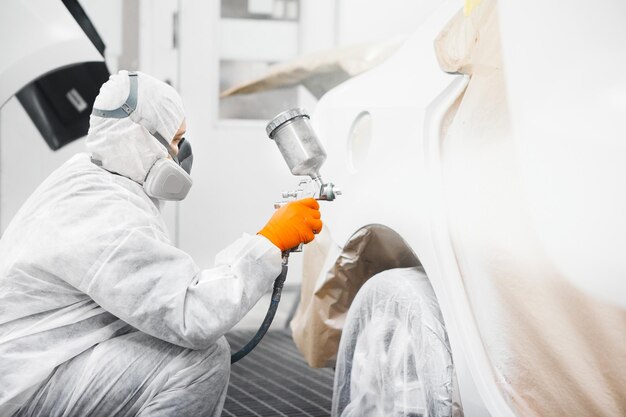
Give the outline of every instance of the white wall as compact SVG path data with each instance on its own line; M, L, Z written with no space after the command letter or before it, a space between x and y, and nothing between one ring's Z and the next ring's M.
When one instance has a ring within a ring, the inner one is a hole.
M122 11L123 9L122 0L109 0L105 2L98 0L78 0L106 45L105 58L110 71L115 72L118 68L118 60L122 52L123 47L122 40Z

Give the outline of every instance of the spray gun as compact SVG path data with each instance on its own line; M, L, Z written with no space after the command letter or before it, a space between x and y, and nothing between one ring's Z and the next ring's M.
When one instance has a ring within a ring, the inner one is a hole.
M296 108L281 113L269 122L266 128L266 132L269 138L275 141L292 174L298 176L308 176L309 178L300 180L297 189L282 193L282 201L275 203L275 209L290 201L310 197L319 200L332 201L342 192L331 183L324 183L320 174L320 169L326 159L327 155L310 123L310 118L304 109ZM302 244L290 250L290 252L301 252Z
M331 183L324 183L320 174L320 169L326 159L327 155L310 124L310 118L306 111L300 108L295 108L281 113L268 123L266 130L268 137L274 140L293 175L311 177L300 182L298 189L283 193L283 198L292 198L297 199L310 197L320 200L333 201L337 195L342 193Z
M310 123L310 118L304 109L296 108L281 113L269 122L266 128L266 132L269 138L274 140L293 175L310 177L300 181L295 190L282 193L282 201L275 203L275 209L291 201L309 197L325 201L333 201L341 192L330 182L325 184L320 175L320 169L326 159L327 155L321 144ZM242 348L231 356L231 364L236 362L248 354L261 340L270 326L276 312L280 299L288 268L288 260L290 252L302 252L302 244L282 253L282 272L275 280L270 307L261 326L253 338Z

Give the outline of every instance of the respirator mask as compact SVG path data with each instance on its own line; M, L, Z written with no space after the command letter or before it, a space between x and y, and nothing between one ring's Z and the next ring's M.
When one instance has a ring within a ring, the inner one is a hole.
M104 110L93 108L92 114L99 117L120 119L128 117L134 122L146 128L150 134L166 148L170 158L158 158L148 171L142 187L148 196L161 200L168 200L179 201L184 199L188 193L193 183L190 174L193 162L193 155L190 143L183 138L178 145L178 155L174 154L170 148L170 144L153 126L148 126L144 119L140 119L135 112L137 106L138 84L138 73L129 72L130 90L128 98L119 108L112 110ZM100 166L102 162L92 159L93 162Z
M150 196L162 200L170 200L179 201L184 199L188 193L193 183L190 174L193 161L193 156L190 143L183 138L179 144L179 151L178 156L174 155L168 146L167 148L171 158L159 158L150 169L144 181L143 187L145 192Z

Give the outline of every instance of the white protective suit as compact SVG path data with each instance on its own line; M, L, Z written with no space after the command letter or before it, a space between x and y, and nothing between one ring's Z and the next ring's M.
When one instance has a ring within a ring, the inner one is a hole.
M0 240L0 416L10 416L21 407L19 415L108 415L220 415L229 371L228 345L221 337L269 290L281 270L281 251L262 236L244 236L217 256L215 268L202 271L187 254L171 245L156 202L147 196L140 184L154 160L167 154L165 149L141 126L128 119L103 119L92 116L86 148L104 164L96 167L88 154L77 154L49 176L20 209ZM184 118L180 99L171 87L140 72L137 111L167 138L172 138ZM95 103L101 110L119 107L128 95L128 77L124 71L105 82Z

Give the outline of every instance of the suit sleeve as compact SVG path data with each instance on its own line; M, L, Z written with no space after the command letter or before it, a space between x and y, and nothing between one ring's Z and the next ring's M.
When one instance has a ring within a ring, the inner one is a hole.
M122 236L91 270L80 284L81 289L106 310L140 330L168 342L194 349L203 349L208 347L233 327L256 303L262 295L270 291L274 280L281 272L281 254L278 248L262 236L244 236L218 254L214 268L200 270L188 254L157 237L150 228L137 228Z

